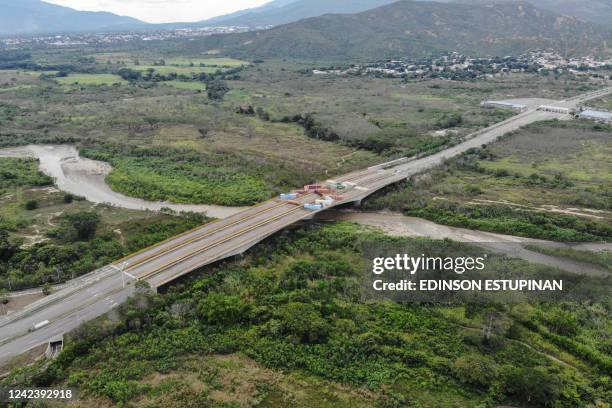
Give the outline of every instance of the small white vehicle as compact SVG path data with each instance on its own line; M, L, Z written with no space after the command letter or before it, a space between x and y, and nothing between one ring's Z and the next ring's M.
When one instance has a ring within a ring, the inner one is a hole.
M37 330L43 327L44 327L50 323L49 320L44 320L44 321L37 323L33 325L33 329L31 330Z

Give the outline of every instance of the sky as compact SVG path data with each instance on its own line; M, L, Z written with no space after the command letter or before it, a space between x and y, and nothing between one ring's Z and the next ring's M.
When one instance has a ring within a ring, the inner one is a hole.
M259 6L270 0L44 0L44 1L85 11L107 11L126 16L134 17L147 22L154 23L195 21L204 20L212 17L229 13L247 8Z

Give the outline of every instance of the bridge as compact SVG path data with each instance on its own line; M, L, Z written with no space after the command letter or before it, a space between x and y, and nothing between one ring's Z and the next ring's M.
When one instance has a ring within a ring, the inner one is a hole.
M463 142L439 152L425 157L403 158L337 177L322 184L343 185L342 195L325 207L314 210L304 208L305 204L311 203L320 198L313 192L307 191L290 201L277 199L270 200L229 217L200 227L141 251L105 267L69 282L65 287L18 312L0 318L0 361L11 358L61 335L115 308L134 293L134 281L146 281L152 288L157 288L197 269L223 259L242 253L278 231L299 221L312 218L315 214L329 208L350 203L360 203L363 199L382 188L437 166L447 159L474 148L493 142L502 135L534 122L556 118L569 119L568 115L557 112L530 108L517 115L467 136ZM576 108L580 103L612 93L612 86L552 104L564 108ZM32 329L41 322L48 322L42 328Z

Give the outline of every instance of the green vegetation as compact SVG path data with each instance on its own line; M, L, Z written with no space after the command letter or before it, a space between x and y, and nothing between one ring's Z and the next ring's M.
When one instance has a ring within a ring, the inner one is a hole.
M127 82L119 76L111 74L71 74L64 77L57 77L55 80L61 84L66 85L107 85L124 84Z
M609 302L451 306L364 301L359 287L365 267L362 244L387 242L413 244L427 253L476 251L473 247L445 241L395 239L348 224L313 225L282 232L242 258L205 268L199 275L187 277L155 296L138 284L135 298L112 313L71 333L60 357L12 372L0 384L71 386L79 389L79 405L92 406L176 407L180 406L457 407L523 406L604 408L612 398L609 377L611 359ZM205 58L199 47L217 37L179 47L173 41L132 50L129 45L88 49L37 49L3 60L0 72L0 146L40 143L75 143L84 156L108 162L115 168L106 181L118 192L151 200L247 206L308 182L322 180L398 156L432 152L458 142L462 136L511 116L513 112L481 107L481 100L530 97L562 99L596 88L596 82L567 75L510 74L477 81L412 81L366 77L330 77L310 75L322 61L266 60L252 64L225 58ZM578 122L536 124L490 147L476 149L431 173L371 197L365 207L394 209L453 225L558 240L611 240L610 127ZM51 180L38 172L35 160L0 159L0 301L4 306L3 290L43 286L46 293L59 283L208 221L201 215L139 212L97 205L50 187ZM540 277L552 272L550 268L491 255L492 274L523 271ZM556 250L550 254L583 261L586 255L572 250ZM600 253L588 261L610 268L608 256ZM405 46L432 49L423 42L408 41ZM381 50L379 41L364 46Z
M4 193L5 190L17 187L30 186L48 186L53 184L53 180L49 177L41 173L38 169L38 160L32 159L6 158L0 158L0 194Z
M190 82L180 81L176 80L178 81L169 81L165 82L165 84L179 89L183 89L197 91L205 91L206 89L206 84L199 82Z
M273 190L266 184L262 176L256 177L241 173L239 169L244 165L239 157L231 158L226 155L202 154L187 150L174 150L159 148L135 148L128 150L115 146L104 147L91 147L82 150L82 154L87 157L110 162L114 168L113 172L107 176L107 181L115 190L131 196L142 197L152 200L167 200L180 203L204 203L226 205L245 205L264 200L271 196ZM252 163L248 172L261 174Z
M92 205L74 196L43 187L52 185L52 180L38 171L38 160L1 158L0 166L0 287L13 290L39 286L48 283L59 283L102 266L128 254L205 223L208 219L198 214L167 215L129 211Z
M122 225L122 236L118 235L109 223L101 224L100 213L91 211L69 212L52 220L59 225L47 232L46 239L42 242L23 247L23 240L13 236L5 228L0 228L0 287L15 290L40 286L46 283L58 283L92 271L128 254L205 223L206 219L202 216L194 214L175 216L155 216L145 220L128 221Z
M170 74L175 73L179 75L187 75L203 73L207 73L211 74L216 72L220 69L214 67L186 66L176 66L166 65L164 66L144 65L130 66L130 68L137 71L144 72L152 70L161 75L166 75Z
M432 152L453 144L463 135L508 117L512 112L481 108L482 99L501 98L510 93L519 96L532 95L533 89L539 89L541 97L562 98L590 89L588 83L581 80L527 75L506 76L473 83L443 81L403 82L376 78L318 78L301 73L304 65L289 61L273 61L243 66L196 56L165 54L156 48L139 51L103 52L86 56L71 50L33 52L22 62L30 74L18 73L16 69L0 71L0 87L6 86L0 111L0 147L34 143L75 143L86 147L109 143L113 145L112 162L119 166L109 179L116 190L139 197L231 204L251 203L286 189L372 165L393 156ZM134 157L121 157L133 149L152 148L187 152L190 157L200 155L193 165L186 164L177 184L167 170L175 165L176 157L161 165L156 175L145 174L151 167L151 162L133 163ZM134 66L190 67L191 62L225 69L226 77L209 74L205 76L157 75L133 71ZM59 85L56 80L68 81L76 75L92 76L115 75L121 71L130 84L119 86ZM202 185L222 188L224 197L212 200L202 190ZM237 106L253 106L254 115L236 114ZM211 162L222 167L207 177L209 166L202 163L212 157ZM210 94L204 90L209 82L214 85ZM231 71L239 68L239 80ZM144 180L151 189L138 186ZM439 127L455 126L447 132ZM185 189L196 189L193 194Z
M430 305L403 305L390 302L363 302L359 285L366 267L361 245L376 242L414 243L432 253L452 246L464 253L469 247L442 241L395 239L345 223L321 226L313 225L280 234L240 261L228 262L170 288L164 295L151 295L141 288L135 299L119 309L112 317L88 324L70 335L64 352L46 368L32 368L14 372L4 383L14 381L26 385L57 385L77 387L82 401L140 406L161 405L172 399L174 406L221 406L225 403L271 407L299 401L305 406L353 406L490 407L500 405L525 405L547 407L575 407L604 406L612 393L606 378L611 362L609 346L594 340L609 331L611 304L473 305L450 307ZM490 261L495 271L522 269L540 276L547 269L495 255ZM333 400L321 404L320 398L343 383ZM298 377L304 384L299 393L288 385ZM253 373L250 380L243 378L246 367ZM226 382L227 374L235 378L232 388Z
M561 123L552 122L535 124L507 136L501 141L484 148L473 149L460 157L449 161L440 168L409 183L392 187L371 197L364 205L369 209L389 208L445 224L508 234L561 241L608 241L612 239L612 222L611 211L612 195L611 163L612 145L609 140L611 128L586 122Z
M207 94L209 99L213 101L221 101L224 97L229 91L230 89L226 83L222 81L211 81L207 86Z
M608 251L588 251L578 250L571 248L564 248L550 247L534 244L525 245L525 248L541 253L558 257L565 258L580 262L596 265L612 271L612 252Z
M612 98L608 97L603 98L592 101L589 101L589 106L590 106L604 110L608 111L612 111Z

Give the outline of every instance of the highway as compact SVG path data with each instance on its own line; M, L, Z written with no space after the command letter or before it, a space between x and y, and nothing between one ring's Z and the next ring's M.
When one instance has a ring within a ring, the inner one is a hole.
M291 202L274 199L252 207L230 217L210 223L141 251L71 282L55 293L32 304L23 310L0 318L0 361L16 356L107 312L123 302L134 292L134 281L146 281L155 289L198 268L244 252L271 235L288 226L302 220L310 219L318 212L305 209L302 204L311 203L320 197L312 193L305 193ZM352 202L358 202L381 188L437 166L447 159L460 154L471 148L490 143L505 134L533 122L555 118L568 119L568 115L538 110L532 108L509 119L467 136L464 142L432 155L420 158L402 159L372 167L328 180L329 184L343 183L348 187L340 192L342 199L336 200L329 208ZM607 88L558 102L554 105L573 108L588 100L612 93L612 88ZM35 331L30 330L35 324L47 320L51 323Z

